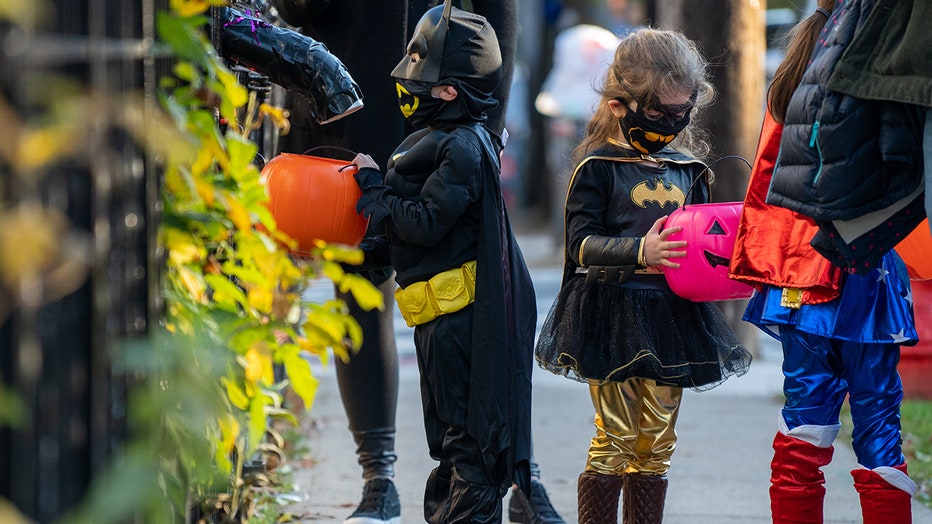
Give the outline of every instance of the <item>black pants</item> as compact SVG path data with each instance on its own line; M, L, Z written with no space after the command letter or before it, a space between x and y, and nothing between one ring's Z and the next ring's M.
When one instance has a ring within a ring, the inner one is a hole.
M502 516L502 498L505 494L491 472L484 467L479 442L466 432L473 305L463 310L439 317L433 321L415 328L415 335L425 429L430 456L440 463L430 474L425 491L424 510L427 523L500 523Z

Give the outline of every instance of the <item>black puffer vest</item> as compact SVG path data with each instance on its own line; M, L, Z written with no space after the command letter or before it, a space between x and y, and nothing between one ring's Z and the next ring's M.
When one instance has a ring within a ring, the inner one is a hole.
M915 192L922 182L922 130L918 106L896 102L860 99L826 89L827 82L840 58L867 18L873 6L873 0L839 0L833 14L823 29L809 65L788 106L779 155L766 203L791 209L819 220L850 220L887 207Z

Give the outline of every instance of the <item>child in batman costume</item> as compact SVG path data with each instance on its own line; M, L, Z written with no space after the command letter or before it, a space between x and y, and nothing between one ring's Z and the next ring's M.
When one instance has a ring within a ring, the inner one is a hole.
M392 72L402 112L414 126L429 125L406 138L392 155L384 181L376 163L366 154L356 156L356 179L363 193L356 207L386 232L387 252L367 251L368 264L385 255L396 272L396 299L403 316L414 332L429 453L439 463L427 480L424 503L425 520L432 523L475 522L502 522L502 497L514 482L526 494L530 489L530 399L531 359L536 320L535 298L529 274L510 227L498 178L500 169L497 145L484 125L487 112L499 103L490 96L501 79L501 56L495 33L484 17L453 8L449 1L423 15L409 44L408 53Z
M413 130L399 110L398 101L390 75L398 57L404 54L408 40L418 20L437 1L433 0L412 0L387 2L369 2L365 0L271 0L280 17L303 33L319 40L346 64L365 95L365 108L344 119L324 125L317 123L304 96L288 91L285 103L291 112L291 132L278 140L282 151L301 153L313 146L329 145L369 153L380 166L385 166L395 147ZM363 347L349 362L335 361L335 368L341 396L352 434L357 446L357 456L365 482L360 503L343 524L400 523L401 504L393 482L395 455L395 415L398 392L398 363L392 317L394 283L391 268L370 267L360 273L380 287L387 307L383 310L363 311L349 295L340 292L363 331ZM496 32L502 56L502 79L492 95L501 105L488 111L485 125L494 135L503 136L506 109L513 70L517 33L517 0L472 0L472 11L485 17ZM509 506L510 521L523 524L565 524L550 502L532 452L531 463L532 485L530 497L524 497L520 490L513 491ZM459 7L461 2L453 0L453 7Z
M596 434L590 444L586 468L577 481L579 524L617 523L619 496L622 492L624 523L659 523L662 519L670 460L676 444L675 426L683 388L709 389L732 375L746 373L751 355L740 345L717 305L684 300L670 290L662 273L663 267L678 267L675 258L684 256L685 241L667 240L679 227L662 229L668 214L683 204L708 202L710 191L705 165L693 156L702 145L688 126L691 114L712 99L712 88L706 78L706 63L693 44L677 32L643 29L624 38L618 45L600 93L601 100L573 157L577 165L570 180L565 205L565 258L562 287L544 323L535 354L540 365L549 371L588 383L595 412ZM679 136L678 148L667 145Z

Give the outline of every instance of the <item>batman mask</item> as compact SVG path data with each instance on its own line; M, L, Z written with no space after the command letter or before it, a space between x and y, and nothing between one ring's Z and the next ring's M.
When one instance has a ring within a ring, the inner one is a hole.
M399 106L402 113L414 127L421 127L432 121L444 106L445 102L438 98L433 97L430 91L432 86L424 82L410 80L396 79L396 90L399 102Z
M633 110L627 105L628 111L619 121L623 136L629 145L643 154L652 154L659 151L673 140L690 122L690 114L695 101L696 94L695 91L688 103L673 106L654 103L649 105L654 112L661 112L660 118L647 116L644 112L644 107L649 107L645 104L638 104L637 110Z
M501 80L502 57L495 32L484 17L452 7L451 1L447 0L444 4L430 9L421 18L407 47L407 53L390 74L395 79L403 113L423 123L453 122L485 119L484 113L499 103L490 96ZM422 90L411 82L424 86L449 85L456 87L458 95L453 102L435 104L429 93L417 96L411 89Z

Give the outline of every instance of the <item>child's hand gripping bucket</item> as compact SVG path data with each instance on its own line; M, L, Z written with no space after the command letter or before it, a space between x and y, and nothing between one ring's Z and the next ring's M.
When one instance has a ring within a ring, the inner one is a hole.
M719 301L750 298L754 288L744 283L728 278L730 259L734 248L743 202L724 202L686 205L672 212L665 223L664 228L681 227L681 231L668 236L669 241L687 240L686 257L673 259L680 264L679 268L664 267L664 274L672 291L683 298L698 302ZM693 181L693 185L703 175L704 171Z

